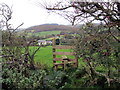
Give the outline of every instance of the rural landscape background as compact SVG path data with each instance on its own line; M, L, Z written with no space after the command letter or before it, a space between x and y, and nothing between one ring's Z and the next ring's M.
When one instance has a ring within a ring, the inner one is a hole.
M40 2L36 5L41 5L44 9L50 13L55 13L63 17L71 23L71 25L60 24L55 22L56 23L47 23L36 25L31 26L23 28L24 23L19 24L16 28L10 21L15 17L12 16L14 12L10 6L4 3L0 3L0 29L2 40L1 39L0 56L0 64L2 68L0 76L0 81L3 90L22 89L52 89L59 90L71 88L74 89L99 89L110 88L115 89L119 88L120 84L120 4L119 0L115 2L111 0L111 1L107 2L101 1L103 2L92 2L88 1L84 2L81 2L77 0L67 0L63 1L59 1L51 3L42 3Z

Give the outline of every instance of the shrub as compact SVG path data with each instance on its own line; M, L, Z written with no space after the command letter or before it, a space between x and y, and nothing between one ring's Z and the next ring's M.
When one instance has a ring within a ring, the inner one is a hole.
M18 71L15 67L14 69L3 68L2 77L3 77L2 81L3 85L2 84L4 90L5 89L23 89L27 88L27 89L31 88L34 89L39 88L43 88L43 78L45 77L46 73L46 71L44 70L35 70L35 71L27 69L27 67L25 70L21 70L19 73ZM22 73L25 72L27 73Z
M65 85L65 83L69 82L68 81L68 77L65 72L61 71L53 71L48 74L50 75L47 75L44 79L44 86L47 88L59 89Z

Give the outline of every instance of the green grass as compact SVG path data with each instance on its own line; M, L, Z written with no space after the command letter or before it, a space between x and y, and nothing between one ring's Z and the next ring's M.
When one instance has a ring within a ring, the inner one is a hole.
M61 31L43 31L43 32L31 33L28 34L30 35L41 36L45 36L55 34L53 35L60 34Z
M48 65L48 66L52 67L52 59L53 61L52 54L52 47L50 46L46 46L48 47L41 47L40 49L36 54L34 60L35 58L35 62L39 62L39 63ZM36 49L38 47L31 47L31 51Z

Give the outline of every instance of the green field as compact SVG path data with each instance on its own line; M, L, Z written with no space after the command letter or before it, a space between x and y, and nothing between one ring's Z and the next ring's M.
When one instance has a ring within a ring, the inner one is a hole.
M39 51L36 53L35 58L35 62L38 62L42 64L45 64L51 67L52 65L52 47L50 46L46 46L48 47L41 47ZM31 47L31 51L35 49L36 48L38 47Z
M31 33L28 34L30 35L41 36L45 36L54 34L55 35L60 34L61 31L43 31L43 32Z
M39 51L36 53L35 58L35 62L38 62L42 64L46 64L47 66L52 67L53 65L52 51L52 46L49 46L45 47L41 47ZM56 51L61 52L72 52L73 50L68 49L62 50L64 49L59 50L59 49ZM31 53L33 49L34 52L35 48L38 48L36 47L31 47ZM63 55L58 55L57 58L61 58L62 56ZM74 58L74 56L68 56L66 57L73 58ZM80 64L82 60L79 60Z

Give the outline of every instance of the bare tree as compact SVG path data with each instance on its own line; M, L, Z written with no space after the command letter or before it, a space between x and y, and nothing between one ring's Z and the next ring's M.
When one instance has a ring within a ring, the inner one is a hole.
M73 25L80 22L85 22L89 23L95 21L96 21L100 22L104 24L108 27L109 27L109 34L110 32L111 36L113 36L116 41L120 42L120 41L113 33L112 35L111 29L112 27L116 27L118 31L119 34L120 32L120 2L116 1L117 2L103 2L102 0L98 2L93 1L91 2L88 0L80 2L80 0L75 0L71 1L73 0L68 1L66 0L67 1L63 3L61 2L57 2L56 4L52 5L43 5L46 9L54 12L61 15L71 22L72 24Z
M37 47L32 53L30 50L31 43L33 43L37 41L33 39L32 39L28 41L26 37L27 34L26 33L18 34L18 28L23 25L23 23L18 26L19 27L14 28L13 28L11 24L9 24L10 19L11 21L12 14L12 10L8 5L4 4L0 4L0 19L1 17L0 24L0 28L2 32L2 49L3 53L2 51L3 62L11 63L12 64L16 64L16 62L18 66L21 65L24 67L25 65L25 67L28 66L29 63L30 65L29 64L30 68L35 69L34 62L34 58L36 53L40 48L41 47Z

